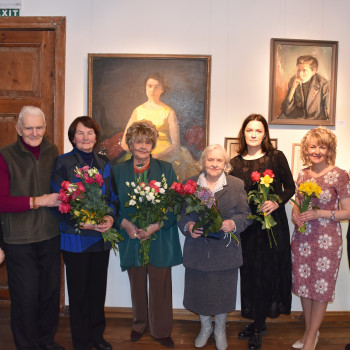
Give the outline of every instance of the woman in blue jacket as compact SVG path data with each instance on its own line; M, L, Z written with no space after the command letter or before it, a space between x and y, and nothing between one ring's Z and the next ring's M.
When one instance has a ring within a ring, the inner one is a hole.
M85 166L94 167L98 169L103 178L102 193L113 212L105 217L105 222L98 225L91 225L85 224L80 226L80 234L77 234L74 226L76 222L69 213L63 214L57 211L60 219L61 241L61 250L66 269L67 284L69 297L70 321L73 345L75 350L90 350L94 347L99 350L111 350L112 346L103 337L106 324L105 320L104 307L106 293L107 273L111 246L109 242L105 243L101 234L113 226L116 216L116 209L119 205L118 198L112 188L111 173L111 167L109 161L98 154L93 150L100 138L100 128L94 120L87 116L83 116L75 119L69 127L68 134L73 150L57 158L51 181L52 187L55 192L59 192L61 184L64 180L74 183L80 180L76 177L75 168L81 168Z

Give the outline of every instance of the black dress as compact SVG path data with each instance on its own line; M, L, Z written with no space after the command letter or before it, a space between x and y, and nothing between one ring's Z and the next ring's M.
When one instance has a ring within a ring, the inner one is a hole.
M243 317L256 320L268 317L274 318L282 314L290 314L291 306L291 253L289 227L284 204L295 194L295 184L287 160L282 152L277 150L270 150L263 157L253 160L244 160L240 154L231 160L232 170L231 174L243 180L245 184L245 189L247 193L252 189L257 189L257 184L252 181L250 176L253 171L257 171L261 174L267 169L271 169L275 175L273 184L274 192L280 196L282 203L272 214L277 223L273 228L273 232L278 246L273 243L271 249L266 229L262 231L261 222L255 221L241 235L243 255L243 265L240 269L241 281L241 312ZM252 202L250 205L252 213L256 213L256 206Z

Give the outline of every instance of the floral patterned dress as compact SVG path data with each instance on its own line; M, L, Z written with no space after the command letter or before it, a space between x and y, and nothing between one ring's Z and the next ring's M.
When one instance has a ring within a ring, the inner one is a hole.
M305 223L305 233L303 234L298 231L296 226L292 239L293 285L292 290L296 295L310 299L326 302L330 302L334 300L334 294L335 286L342 254L342 233L341 226L339 221L333 221L329 218L320 218ZM316 206L324 210L338 210L340 198L350 197L350 182L348 174L343 170L336 166L326 173L316 178L312 177L310 173L310 167L300 171L297 182L297 186L306 181L311 180L315 182L321 187L322 191L319 198L312 198L312 206Z

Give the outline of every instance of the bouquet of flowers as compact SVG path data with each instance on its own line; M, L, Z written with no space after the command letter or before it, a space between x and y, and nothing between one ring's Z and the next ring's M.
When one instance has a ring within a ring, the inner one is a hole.
M294 199L290 200L299 208L300 213L307 211L310 205L312 198L318 198L322 191L320 186L315 182L314 182L310 180L303 183L301 183L298 189L299 192L301 197L302 197L301 204L298 204ZM305 231L305 224L304 222L303 226L298 228L298 232L304 233ZM312 206L312 209L318 209L318 207L316 206Z
M114 210L108 206L103 197L101 188L103 183L103 179L97 168L89 168L87 165L82 168L76 167L75 171L77 179L78 178L82 180L75 183L71 183L68 181L63 181L59 193L59 198L62 202L59 206L59 211L62 213L69 213L77 222L75 225L77 234L80 234L80 225L83 224L101 224L106 220L103 218ZM102 236L105 242L109 241L111 244L115 254L118 249L117 245L123 238L113 227L105 232L102 232Z
M199 221L195 223L194 228L204 227L203 236L207 237L212 234L218 233L222 227L223 219L217 204L217 201L213 193L207 188L198 186L196 182L192 180L188 180L185 185L174 182L170 188L174 192L173 197L173 202L170 203L170 207L174 207L174 213L178 215L181 210L181 206L175 204L182 203L184 200L188 205L186 209L186 215L194 212L198 213ZM228 233L238 246L240 243L236 235L232 232Z
M256 171L252 172L251 177L252 181L258 184L258 190L253 190L249 191L248 196L248 200L249 204L252 200L257 207L256 215L249 215L248 218L262 222L262 228L267 230L270 246L272 249L272 239L277 247L277 243L273 233L272 227L276 225L277 223L271 214L267 215L261 211L261 206L264 202L268 200L276 202L282 202L278 195L269 192L274 189L271 184L273 183L274 174L272 170L266 169L262 176Z
M136 182L126 182L126 184L129 189L128 195L130 199L126 202L125 207L135 207L136 211L135 213L130 214L132 223L137 222L137 226L145 231L149 225L158 222L161 228L164 224L164 220L168 219L166 215L165 202L166 198L165 193L168 188L164 173L160 182L153 180L148 183L138 180ZM142 262L142 265L146 265L149 261L149 253L151 241L157 238L156 234L153 234L150 238L144 241L140 241L140 254Z

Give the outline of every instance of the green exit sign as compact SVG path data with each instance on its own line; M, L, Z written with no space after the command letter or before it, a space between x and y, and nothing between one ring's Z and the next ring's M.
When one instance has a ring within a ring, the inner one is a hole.
M6 17L19 16L19 14L20 10L18 9L1 9L0 7L0 17Z

